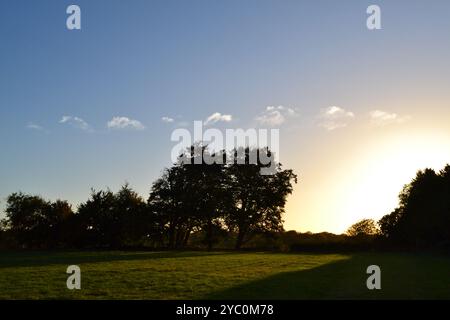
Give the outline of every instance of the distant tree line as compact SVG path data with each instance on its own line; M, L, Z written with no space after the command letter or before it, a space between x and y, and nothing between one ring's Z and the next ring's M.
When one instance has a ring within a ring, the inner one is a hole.
M54 202L48 201L39 196L25 194L20 192L9 195L6 202L6 218L1 223L0 242L10 247L27 248L121 248L141 246L159 248L182 248L187 246L192 235L201 236L203 245L210 250L223 236L230 235L233 239L235 248L239 249L256 235L277 233L283 230L283 215L287 197L293 191L293 183L297 183L297 177L292 170L284 170L278 162L270 175L261 174L261 169L271 165L249 161L253 153L270 156L270 151L266 149L241 148L233 150L229 161L224 151L219 154L211 153L206 146L193 146L181 155L178 162L171 167L164 170L162 176L153 183L148 199L144 200L127 183L116 193L109 190L92 191L89 199L74 210L67 201L59 200ZM210 164L204 161L204 155L224 157L222 161Z

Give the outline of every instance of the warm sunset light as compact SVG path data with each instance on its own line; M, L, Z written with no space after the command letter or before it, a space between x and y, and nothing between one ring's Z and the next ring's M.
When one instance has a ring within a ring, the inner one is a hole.
M292 196L288 204L286 219L286 230L295 229L314 232L327 231L340 233L345 231L353 222L365 218L372 218L377 220L397 207L398 203L398 194L406 183L410 182L419 169L431 168L439 171L450 162L450 128L447 132L432 128L428 130L406 127L394 132L384 133L383 127L375 139L356 137L350 148L352 163L345 163L347 149L342 150L344 158L332 156L328 158L321 159L316 163L317 167L326 167L335 165L336 170L327 175L319 174L319 181L307 180L296 186L296 196Z
M409 182L415 175L418 169L430 168L441 171L450 160L450 140L446 137L431 134L426 132L401 135L397 137L387 137L374 146L372 151L362 157L360 166L353 169L347 181L343 184L334 188L345 189L349 191L343 202L342 209L338 210L340 216L347 220L347 225L343 224L340 228L346 228L354 221L364 218L372 218L377 219L393 210L399 204L397 195L405 184Z
M76 0L0 0L0 300L114 300L113 307L103 305L101 313L118 307L128 318L141 302L147 318L232 319L248 318L288 319L309 314L297 300L326 300L330 306L313 305L312 314L329 310L334 318L340 315L335 307L344 305L345 315L358 314L342 300L404 300L400 306L402 314L419 300L450 299L450 0ZM31 309L15 305L12 314L28 309L37 314L34 303ZM366 312L378 311L378 304L363 306ZM125 307L117 300L140 300ZM74 304L64 310L86 312Z

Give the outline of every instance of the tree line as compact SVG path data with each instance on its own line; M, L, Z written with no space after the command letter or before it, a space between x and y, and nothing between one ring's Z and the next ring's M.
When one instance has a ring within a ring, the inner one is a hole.
M211 249L216 245L236 248L249 247L282 250L352 250L394 248L438 248L450 249L450 164L438 172L431 169L420 170L412 181L404 186L399 195L399 207L379 220L365 219L353 224L344 235L300 233L294 231L284 232L282 219L287 196L292 193L297 177L292 170L283 170L281 164L277 164L272 175L261 175L261 168L268 165L249 163L252 152L271 152L267 150L233 149L233 161L226 161L225 154L223 163L208 164L200 158L205 154L212 156L206 147L193 146L180 156L179 162L164 170L161 176L152 184L149 196L145 200L127 184L115 193L109 190L92 191L89 199L74 210L68 202L62 200L48 201L39 196L13 192L7 199L6 218L0 222L0 247L33 248L118 248L137 247L178 249L193 245Z
M224 152L215 154L206 147L197 145L189 148L180 156L179 161L163 171L162 175L152 184L149 196L145 200L126 183L117 193L110 190L92 190L90 198L75 209L65 200L48 201L39 196L26 194L20 192L9 195L6 202L6 218L2 220L0 237L11 246L21 248L121 248L141 246L159 248L181 248L186 247L192 234L201 234L204 245L209 249L213 248L219 237L230 233L235 240L234 248L239 249L255 235L270 234L283 230L283 215L287 197L293 191L293 183L297 183L297 177L292 170L282 168L278 162L270 175L261 174L261 169L272 165L249 161L253 154L271 156L268 149L241 148L232 150L231 155ZM218 161L211 164L204 161L205 155L223 157L223 161Z

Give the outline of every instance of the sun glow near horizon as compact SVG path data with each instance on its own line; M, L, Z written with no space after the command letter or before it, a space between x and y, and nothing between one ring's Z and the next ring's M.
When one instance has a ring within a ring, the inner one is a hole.
M450 133L436 130L412 130L399 132L391 132L369 143L358 149L361 153L350 162L344 161L340 163L334 172L330 172L330 176L322 175L319 181L303 181L316 185L306 187L314 190L307 193L302 192L302 180L296 187L294 194L288 203L286 218L286 230L290 230L320 232L325 231L337 233L344 233L349 226L358 221L365 218L379 219L384 215L389 213L398 206L398 195L404 186L411 181L419 170L430 168L438 171L444 168L446 164L450 162ZM334 161L326 158L325 162ZM345 158L346 152L342 152Z

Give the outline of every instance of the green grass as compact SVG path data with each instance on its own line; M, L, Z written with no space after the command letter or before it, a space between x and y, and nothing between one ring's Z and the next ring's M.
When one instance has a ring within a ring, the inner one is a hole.
M200 252L17 252L13 253L0 253L0 299L433 299L450 299L450 258L441 256L383 253L345 254L308 254ZM367 290L366 285L366 267L372 264L381 266L382 290ZM81 290L67 290L66 285L66 267L72 263L81 267Z

